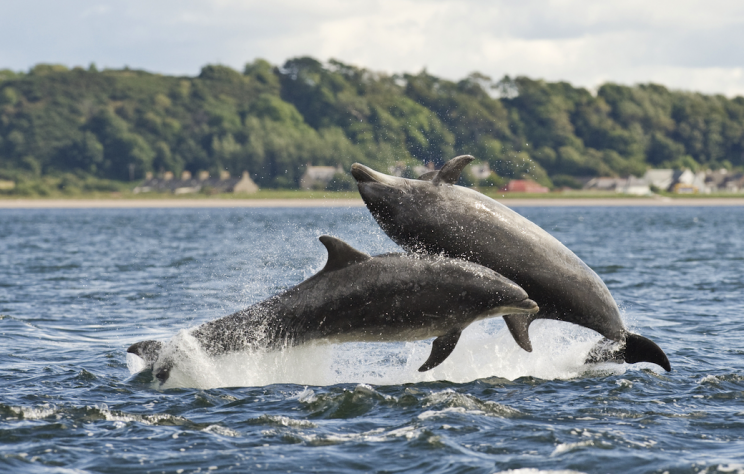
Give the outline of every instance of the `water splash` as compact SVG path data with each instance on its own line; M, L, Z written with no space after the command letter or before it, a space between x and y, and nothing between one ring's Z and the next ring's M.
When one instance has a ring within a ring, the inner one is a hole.
M427 358L431 349L431 341L422 341L399 343L362 343L332 344L316 343L274 351L240 352L214 357L208 356L187 330L181 331L165 345L163 354L175 362L169 380L159 388L188 387L192 388L245 387L287 383L321 386L343 383L366 383L378 385L391 385L444 380L460 383L491 377L513 380L523 377L533 377L547 380L576 378L587 372L599 369L605 372L624 373L624 365L608 364L588 366L584 362L588 353L600 337L595 332L570 324L540 319L532 324L530 331L534 349L532 353L527 353L516 344L501 320L478 322L465 330L453 354L440 366L422 374L417 370ZM134 373L144 368L138 357L130 355L127 361L130 372Z

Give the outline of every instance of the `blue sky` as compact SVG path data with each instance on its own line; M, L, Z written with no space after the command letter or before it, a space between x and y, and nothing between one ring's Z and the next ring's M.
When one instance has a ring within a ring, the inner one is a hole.
M516 1L482 0L339 0L299 1L194 0L120 1L70 0L0 0L0 68L27 70L36 63L60 63L68 66L129 67L167 74L195 75L207 63L221 63L241 70L244 64L260 57L279 65L294 56L308 55L324 60L332 58L380 72L417 72L425 67L432 74L456 80L476 70L492 77L524 75L553 81L563 80L592 89L607 80L627 84L654 82L676 89L744 96L744 1L592 0L524 0Z

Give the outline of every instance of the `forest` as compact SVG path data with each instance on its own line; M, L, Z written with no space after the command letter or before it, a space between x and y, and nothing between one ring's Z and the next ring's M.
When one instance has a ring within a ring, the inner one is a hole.
M147 172L226 171L237 177L245 169L261 188L295 189L307 165L339 165L347 170L354 161L385 171L395 163L410 167L432 161L437 166L455 155L470 153L497 173L485 184L500 185L507 179L527 177L549 187L576 187L580 177L642 175L647 168L744 169L744 98L670 90L654 83L629 86L607 83L592 91L563 82L549 82L522 77L494 79L475 72L456 82L426 73L388 75L332 60L325 64L305 56L275 66L260 58L246 65L242 72L220 65L206 65L197 77L176 77L129 69L109 70L41 64L24 73L0 69L0 179L22 182L54 175L71 185L106 186L106 180L125 182L141 180Z

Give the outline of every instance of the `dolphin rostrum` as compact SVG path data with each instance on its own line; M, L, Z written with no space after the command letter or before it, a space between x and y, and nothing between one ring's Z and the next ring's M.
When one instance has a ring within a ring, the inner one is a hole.
M435 337L430 356L418 371L426 371L441 364L453 351L463 330L474 321L504 314L527 316L540 310L521 287L491 269L463 260L438 256L392 253L372 257L333 237L321 235L320 240L328 251L327 263L320 272L288 290L231 315L198 326L190 332L209 355L217 355L235 351L278 348L319 340L334 342L364 341L375 342L420 340ZM174 361L162 353L163 344L158 341L142 341L129 347L128 351L141 357L161 382L167 381Z
M618 307L607 287L597 274L570 250L543 229L500 203L474 190L455 185L462 171L475 158L465 154L449 161L438 171L427 173L417 180L384 175L356 162L350 170L358 185L359 191L370 212L387 235L398 244L414 252L436 254L465 259L496 271L518 284L540 305L540 312L524 317L503 316L517 344L527 351L533 350L527 330L533 320L542 318L565 321L589 328L622 345L622 351L613 355L631 363L645 361L657 364L669 371L671 367L665 354L655 343L639 335L628 332L623 324Z

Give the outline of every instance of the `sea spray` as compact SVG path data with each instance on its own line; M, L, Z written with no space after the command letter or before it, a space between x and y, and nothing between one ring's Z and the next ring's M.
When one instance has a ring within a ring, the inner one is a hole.
M454 352L444 364L422 374L416 370L429 355L432 341L420 341L400 343L356 343L336 344L314 343L272 351L260 350L239 352L213 357L202 350L197 340L186 330L182 330L164 346L164 352L173 362L170 379L164 385L154 384L162 389L185 387L205 389L223 387L251 387L287 383L320 386L348 383L365 383L379 385L391 385L445 380L458 384L491 377L515 380L521 377L532 377L548 380L577 378L589 370L621 374L625 369L623 365L614 364L588 365L583 362L600 337L592 331L571 324L546 320L537 320L530 329L533 342L533 352L529 353L520 348L513 340L502 321L478 321L465 330ZM129 370L133 373L143 368L142 363L128 360Z

